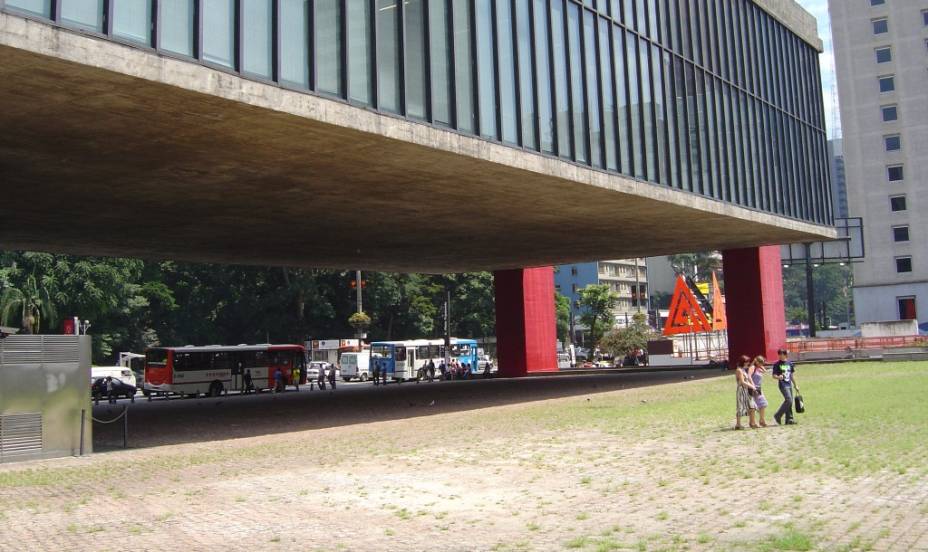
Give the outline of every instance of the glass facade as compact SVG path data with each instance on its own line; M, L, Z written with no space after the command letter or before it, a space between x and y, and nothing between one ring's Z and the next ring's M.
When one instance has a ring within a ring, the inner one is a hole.
M37 17L54 17L57 23L157 48L160 52L192 58L247 77L276 81L288 87L339 99L575 163L779 215L825 224L832 222L818 52L750 0L287 0L4 0L2 9ZM891 74L879 77L879 90L890 94L894 84ZM893 105L881 107L885 121L896 117Z

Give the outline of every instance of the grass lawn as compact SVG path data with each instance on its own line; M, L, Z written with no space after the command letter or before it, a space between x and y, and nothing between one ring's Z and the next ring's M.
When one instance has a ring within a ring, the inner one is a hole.
M671 384L339 428L97 455L89 459L56 461L35 466L0 466L0 525L17 528L36 523L62 527L59 535L49 530L47 538L72 543L74 549L91 549L121 527L126 545L149 547L189 533L188 520L223 537L237 511L249 512L242 538L264 543L249 549L300 547L320 537L311 525L299 523L280 536L268 531L281 520L258 514L285 504L298 520L331 514L331 537L316 549L389 550L734 550L928 550L928 362L799 365L797 378L808 409L793 426L734 432L735 376ZM765 379L771 425L780 397L772 378ZM116 490L108 482L115 470L124 479L138 479L138 488ZM18 539L16 531L0 533L0 550ZM287 466L285 473L252 470L252 466ZM144 530L128 528L141 519Z

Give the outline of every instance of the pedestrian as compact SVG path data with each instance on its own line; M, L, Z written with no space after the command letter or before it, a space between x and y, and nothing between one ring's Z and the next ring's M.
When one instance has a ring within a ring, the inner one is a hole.
M249 395L254 389L251 371L250 372L250 368L246 369L243 377L244 393Z
M736 424L734 429L739 430L743 429L741 422L742 417L748 415L751 428L756 428L755 417L756 404L753 399L752 394L755 387L748 376L747 369L751 362L751 358L745 355L741 357L735 370L736 382L737 382L736 393Z
M381 367L381 384L385 386L387 383L387 366L385 361L384 363Z
M275 393L279 393L284 391L284 378L282 369L279 368L275 371L274 375L275 389Z
M784 423L784 415L786 425L792 425L796 423L793 416L793 401L794 394L793 390L796 385L795 374L795 365L788 360L788 352L784 349L778 349L778 361L773 365L772 374L774 379L778 381L779 389L784 399L784 401L774 415L775 420L779 426Z
M108 397L108 404L116 404L115 384L113 380L112 376L107 376L105 382L106 380L106 389Z
M765 416L765 412L768 405L768 401L763 394L762 389L762 383L763 375L766 371L765 365L767 360L762 356L756 356L747 372L755 388L753 395L757 410L759 427L767 427Z
M321 391L324 391L326 387L326 375L327 377L326 368L326 363L320 363L319 366L317 381L318 386Z
M434 361L430 359L428 365L427 369L428 371L428 379L431 384L434 380L435 373L436 369Z
M492 361L488 358L485 365L484 372L484 378L489 378L491 374L492 366Z
M307 374L307 369L305 359L300 359L299 372L299 383L306 384Z
M379 359L375 359L374 363L373 374L373 382L375 386L379 384L380 372L381 368Z
M447 379L447 375L448 369L446 364L444 360L442 360L440 366L439 364L439 368L440 376L442 380Z
M291 384L295 386L295 389L298 393L300 382L300 372L299 368L295 367L291 369L290 378L291 376Z
M328 377L331 388L331 391L335 391L336 387L337 369L337 365L331 365L329 369L329 375Z

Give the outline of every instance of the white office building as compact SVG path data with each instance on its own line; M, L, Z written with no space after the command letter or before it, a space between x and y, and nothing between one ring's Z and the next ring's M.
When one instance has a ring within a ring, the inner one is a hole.
M829 0L841 110L844 156L850 216L863 216L866 259L854 267L854 303L857 322L906 319L928 320L928 162L928 0Z

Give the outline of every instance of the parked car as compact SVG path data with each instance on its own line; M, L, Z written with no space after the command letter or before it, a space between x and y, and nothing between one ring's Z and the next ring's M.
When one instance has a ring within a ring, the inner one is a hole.
M325 361L312 361L307 368L307 381L310 382L310 381L314 382L318 380L320 369L324 369L327 377L329 372L334 366L330 363ZM338 376L338 370L335 375Z
M134 397L137 391L137 387L113 376L112 380L114 387L115 396L130 398L134 401ZM101 377L94 380L91 385L91 394L93 399L97 401L108 398L106 377Z

